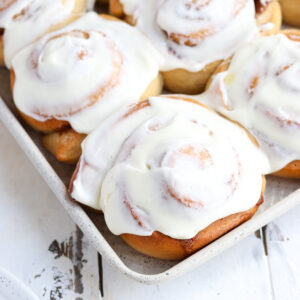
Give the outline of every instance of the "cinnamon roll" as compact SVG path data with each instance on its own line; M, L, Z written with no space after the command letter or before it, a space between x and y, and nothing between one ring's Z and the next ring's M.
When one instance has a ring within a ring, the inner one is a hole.
M266 162L255 141L245 130L192 99L175 96L162 96L151 98L118 112L107 119L85 139L82 145L83 152L72 179L69 190L71 197L77 201L103 212L107 226L114 234L119 235L131 246L137 250L148 255L164 259L180 259L191 254L251 217L262 202L263 193L265 184L263 174Z
M110 5L112 13L119 16L125 16L146 34L163 55L164 61L161 68L166 88L176 93L195 94L199 93L203 90L208 79L222 60L232 55L241 44L253 37L257 30L255 18L255 8L253 0L198 0L194 1L180 0L168 0L164 1L148 0L111 0Z
M236 52L232 58L218 68L208 90L204 95L199 97L199 101L204 102L213 107L222 114L246 127L256 138L268 156L270 163L270 169L267 173L274 173L279 176L300 178L300 109L299 105L300 95L300 85L299 81L300 67L300 31L289 30L273 36L260 38L244 46Z
M260 30L261 35L267 35L276 34L279 32L281 25L282 21L281 10L278 0L255 0L256 16L256 22Z
M56 28L58 28L71 21L79 14L85 11L86 0L11 0L5 0L0 2L0 63L1 65L5 64L10 69L12 59L17 52L37 39L47 32Z
M149 96L159 94L162 88L162 81L159 74L159 56L155 49L145 37L136 29L110 16L99 16L95 13L90 12L64 28L46 35L38 41L19 52L13 59L11 72L13 96L16 107L25 121L36 130L46 133L54 134L43 138L44 145L51 151L58 149L59 144L76 137L72 144L77 147L72 153L80 153L80 142L83 134L87 134L95 128L99 122L113 112L124 106L129 105ZM75 131L69 136L70 130L59 135L55 132L70 128ZM61 159L64 155L59 154L55 151L57 158L65 161L70 159ZM71 156L71 162L79 158Z
M281 7L283 18L284 23L288 24L293 26L300 27L300 0L279 0Z

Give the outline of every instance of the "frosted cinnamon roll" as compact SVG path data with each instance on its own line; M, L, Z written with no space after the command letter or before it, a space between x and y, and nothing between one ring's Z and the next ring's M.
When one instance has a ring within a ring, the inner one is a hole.
M300 27L300 1L298 0L279 0L281 7L283 18L284 23L288 24L293 26Z
M17 52L37 39L47 32L64 25L72 20L80 13L85 11L85 0L5 0L0 2L0 64L5 64L10 69L12 59Z
M244 129L220 116L192 99L179 96L162 96L151 98L115 114L106 120L86 138L82 145L83 152L72 179L69 190L72 198L104 213L106 224L113 234L120 235L132 247L145 254L164 259L180 259L191 254L251 217L261 203L265 184L263 174L266 161L255 142Z
M255 18L255 8L253 0L198 0L194 1L182 0L168 0L164 1L148 0L111 0L111 12L120 17L124 14L146 34L163 55L164 61L161 68L166 88L176 93L195 94L200 93L204 89L206 82L218 65L220 61L232 55L241 44L253 37L257 30Z
M300 108L299 104L300 96L300 84L299 80L300 68L300 36L299 31L284 31L285 35L281 34L260 38L244 46L235 53L232 59L221 65L217 71L206 94L199 97L200 101L207 103L224 115L246 127L256 138L270 159L270 169L268 173L278 172L275 174L287 177L300 178Z
M136 29L123 22L117 21L110 16L99 16L95 13L90 12L64 28L46 35L38 41L19 52L12 61L12 86L14 102L23 119L33 128L44 133L50 133L71 127L77 134L86 134L93 130L101 120L120 108L161 92L162 84L159 74L159 57L150 42ZM60 140L56 137L50 136L42 138L48 149L57 149L57 144L50 148L48 138L53 142ZM80 143L76 145L80 148Z
M276 34L279 32L281 25L282 21L281 10L278 0L255 0L256 16L256 21L258 26L260 30L261 35L267 35Z

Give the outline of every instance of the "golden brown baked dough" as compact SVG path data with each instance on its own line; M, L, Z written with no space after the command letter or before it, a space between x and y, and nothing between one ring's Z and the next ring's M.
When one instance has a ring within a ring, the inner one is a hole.
M300 27L300 0L279 0L281 7L283 18L283 22L289 25Z
M290 163L286 166L280 170L274 173L273 174L273 175L281 177L292 178L300 179L300 161L298 160L297 160ZM221 72L225 71L229 68L231 59L229 58L221 63L217 68L207 83L206 87L206 91L208 89L215 75ZM282 33L286 35L289 39L294 40L299 42L300 40L300 30L296 29L284 29L286 30L281 30L280 33Z
M80 134L69 128L66 131L64 128L69 125L67 122L57 120L49 120L47 125L45 123L39 124L39 128L44 125L47 126L53 125L53 126L59 126L63 129L58 132L52 132L42 136L41 139L43 144L45 148L49 151L60 161L68 163L77 163L80 157L81 153L81 143L86 135ZM151 96L159 95L162 89L162 78L159 74L156 79L153 80L145 91L140 100L146 99ZM23 117L29 125L28 120L34 121L29 124L33 127L34 122L39 122L29 117L23 115ZM45 130L42 131L45 132Z
M55 132L51 134L45 135L41 137L41 141L44 147L51 153L60 161L67 163L73 164L77 162L81 154L81 144L84 139L87 135L78 133L69 127L68 129L62 130L58 132Z
M124 10L122 5L119 0L110 0L109 3L109 5L110 13L115 16L119 18L124 18L125 16Z
M165 87L169 90L176 93L192 94L198 94L204 91L206 83L212 75L217 67L222 61L216 61L207 65L201 70L197 72L191 72L184 69L177 69L165 72L162 72Z
M279 32L282 23L282 19L281 10L278 0L272 0L264 6L265 5L262 5L260 0L255 0L256 12L256 22L258 27L262 28L261 32L260 30L261 35L265 36L275 34ZM267 26L272 25L273 23L273 26L269 29L263 29L264 25Z
M46 149L56 156L57 159L63 162L70 163L76 163L81 155L81 148L80 146L82 141L86 135L80 134L70 128L70 124L66 121L60 120L53 118L43 122L35 119L19 111L18 112L23 119L31 128L44 134L41 138L42 142ZM163 82L162 75L160 73L149 85L144 92L140 99L143 100L149 97L158 95L162 92ZM108 20L120 22L121 20L113 16L102 14L100 16ZM11 75L11 89L13 92L15 80L15 74L13 68L10 73Z
M222 61L217 61L211 63L207 65L201 70L197 72L191 72L184 69L177 69L165 72L162 72L164 83L165 88L171 91L171 92L187 94L196 94L201 93L204 89L207 81L220 63ZM135 23L133 16L127 15L124 13L123 6L119 0L110 0L110 13L118 17L125 19L129 24L134 25Z
M45 134L41 139L43 144L48 151L55 155L58 160L63 162L70 163L76 163L81 155L81 150L80 145L85 136L81 134L77 133L71 128L69 123L65 121L55 119L51 119L44 122L39 121L23 113L18 110L18 112L24 121L31 127L35 130ZM140 100L144 100L151 96L159 95L162 89L163 82L162 81L162 76L159 74L149 85L143 94ZM14 85L15 77L14 72L15 71L11 70L11 83L12 91Z
M198 94L204 91L207 82L221 61L215 61L205 66L202 70L195 72L191 72L187 70L183 69L176 69L165 72L162 72L165 88L173 92L193 95ZM257 24L259 26L268 23L273 23L274 25L271 29L267 30L262 30L261 33L263 35L270 35L278 32L280 28L281 24L281 13L280 6L277 0L272 0L265 8L264 10L258 9L261 12L256 14ZM134 16L126 15L123 9L123 5L121 4L119 0L110 0L110 13L118 17L124 19L130 24L134 25L135 23Z
M277 172L273 173L273 175L281 177L290 178L300 179L300 161L298 160L297 160L290 163L282 169Z
M124 241L133 248L141 253L161 259L172 260L177 260L182 259L192 254L220 237L239 225L248 220L254 215L263 201L263 195L256 205L247 211L234 214L218 220L214 222L204 229L199 232L196 236L191 239L185 240L175 239L156 231L150 236L139 236L131 234L122 234L121 236ZM265 181L262 188L262 196L265 188Z
M184 240L172 238L157 231L153 232L152 236L142 236L131 234L122 234L121 236L124 241L130 246L141 253L161 259L174 260L182 259L194 253L205 246L252 217L263 202L263 196L265 189L266 182L264 176L262 176L263 180L262 179L261 193L255 206L246 211L236 213L225 217L214 222L202 230L195 236L193 238ZM151 104L146 100L131 108L127 113L120 117L120 120L133 116L137 112L150 106ZM68 191L71 198L72 199L73 186L81 166L83 168L87 164L84 160L77 164L77 165L70 182ZM197 104L209 109L209 108L192 99L186 98L180 98L176 96L169 96L170 98L177 99L181 99L185 101ZM128 208L136 221L141 226L142 222L134 210L129 205ZM246 131L253 144L258 145L254 137L247 131ZM174 197L178 200L177 195L171 195ZM190 151L188 148L186 151Z

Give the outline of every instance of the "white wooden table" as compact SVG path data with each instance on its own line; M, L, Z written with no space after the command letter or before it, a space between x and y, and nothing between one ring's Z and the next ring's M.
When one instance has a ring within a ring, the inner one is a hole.
M101 299L99 288L98 260L96 252L76 227L37 172L30 163L1 123L0 124L0 269L4 269L18 278L40 298L53 300L64 299L70 300ZM145 300L168 299L201 299L244 299L270 299L283 300L300 299L300 229L300 206L266 227L266 248L263 241L253 234L234 247L188 274L173 281L151 286L145 286L125 277L114 270L103 260L104 288L104 299L111 300L141 299Z

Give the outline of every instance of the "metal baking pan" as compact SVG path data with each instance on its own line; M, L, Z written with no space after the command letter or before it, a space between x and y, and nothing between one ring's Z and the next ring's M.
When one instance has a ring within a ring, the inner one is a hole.
M66 188L75 167L60 163L45 150L40 143L38 134L25 125L16 113L9 86L9 72L4 68L0 68L0 118L20 146L44 179L73 220L81 229L91 243L102 256L113 266L126 275L142 283L152 284L177 277L193 269L227 249L258 229L294 207L300 203L300 182L296 180L279 179L274 177L268 176L264 203L254 217L196 253L182 261L173 262L154 259L138 253L125 244L120 237L111 234L105 224L103 215L82 207L69 199Z

